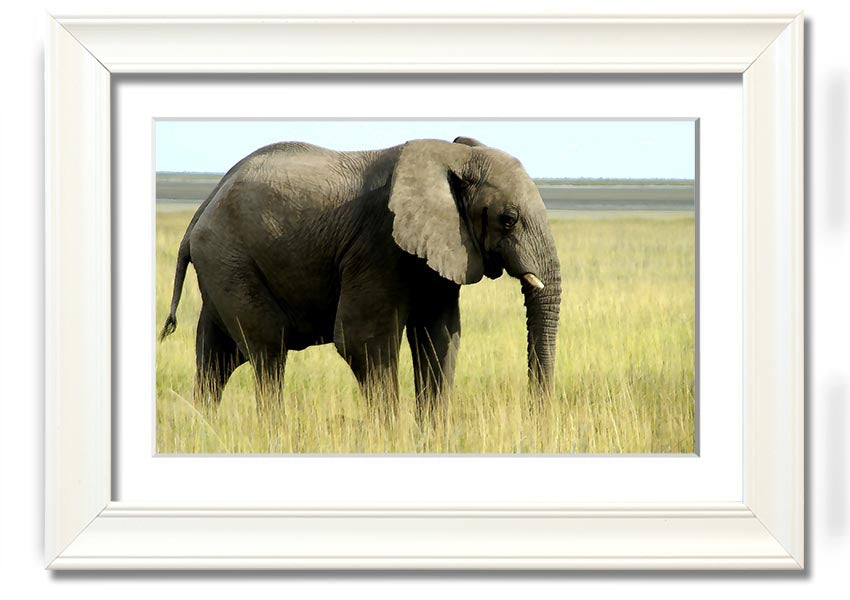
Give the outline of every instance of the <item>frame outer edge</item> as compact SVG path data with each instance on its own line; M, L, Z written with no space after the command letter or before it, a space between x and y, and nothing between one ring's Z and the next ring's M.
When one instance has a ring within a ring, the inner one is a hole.
M110 215L110 74L59 22L48 15L45 81L45 349L45 561L49 565L110 501L111 426Z
M81 38L70 16L66 28L50 16L46 75L46 293L46 498L45 551L49 569L168 568L222 568L222 563L212 555L162 559L120 556L113 544L132 536L132 531L107 524L115 517L99 516L110 500L110 297L109 225L110 161L110 63L96 48L133 22L132 18L93 24ZM786 227L782 231L794 261L784 294L790 308L789 373L794 387L781 415L761 397L745 416L745 506L751 509L764 531L752 529L741 537L755 543L782 546L766 555L743 556L731 550L722 556L557 558L554 562L531 557L522 565L469 557L458 568L686 568L801 569L803 537L802 358L802 16L751 15L754 25L741 35L755 39L758 25L769 25L785 32L763 54L753 55L745 75L745 117L756 115L757 98L774 105L782 103L768 93L788 92L788 119L783 125L791 142L785 178L776 166L765 176L765 161L755 161L754 147L750 146L744 162L757 176L757 181L746 180L746 197L764 198L784 181L792 180ZM309 557L283 557L273 561L234 556L226 564L235 568L376 568L376 563L351 557L338 564ZM672 72L730 71L732 62L713 62L706 57L674 62L671 56L656 63L633 64L632 72ZM382 568L453 568L438 559L387 557ZM790 474L778 491L791 494L788 504L771 495L777 490L775 474L790 465ZM776 455L763 452L777 449L770 441L786 433L793 442ZM136 515L127 515L134 528L149 520L148 507L138 507ZM790 79L780 86L765 65L788 70ZM87 350L94 376L73 370ZM75 553L71 548L95 543L96 555ZM237 71L263 70L260 62L239 64ZM190 72L191 65L172 62L171 72ZM194 65L195 71L228 66L213 62ZM492 72L513 72L509 65L495 62ZM718 518L705 517L701 526L709 532ZM223 516L204 516L199 508L196 518L214 523ZM100 529L112 535L109 542L97 542ZM761 217L765 201L746 217ZM167 63L151 62L149 67L169 71ZM726 18L705 19L719 29ZM745 134L752 138L752 122L745 119ZM745 310L751 309L752 296L745 298ZM748 96L748 90L760 90L760 96ZM751 367L754 354L744 351ZM78 143L92 138L90 148ZM319 65L314 72L330 70Z
M531 569L692 568L789 568L794 564L784 549L744 505L664 505L624 504L601 511L593 507L553 510L526 508L489 511L470 509L392 510L272 510L124 509L120 504L106 509L65 551L54 566L58 568L293 569L359 568L382 569L414 568L433 569L496 568Z
M447 571L470 570L565 570L588 571L652 570L659 571L675 570L690 571L707 569L729 571L774 570L794 570L799 565L791 558L688 557L684 558L608 558L604 559L560 558L499 559L493 558L469 559L447 558L407 558L361 559L346 557L328 558L319 560L314 558L238 559L151 558L147 559L97 557L81 559L58 558L53 565L54 570L80 571L103 570L222 570L286 570L305 571L328 570L430 570Z
M613 73L742 73L794 17L786 13L723 15L698 15L686 13L614 16L602 14L487 16L397 16L375 17L328 15L324 17L250 16L217 17L180 15L170 18L155 15L123 18L64 17L62 23L113 73ZM712 27L724 29L724 44L719 47L711 36ZM334 36L336 47L321 40L324 32ZM153 46L145 43L155 29L158 43ZM598 35L611 39L603 45L593 43ZM511 27L511 36L504 36L505 27Z
M744 230L749 232L745 246L745 314L751 316L745 330L745 395L751 399L745 410L744 502L786 549L799 568L803 568L805 543L804 402L804 258L803 117L804 18L801 12L744 74L745 106L745 196L748 200Z

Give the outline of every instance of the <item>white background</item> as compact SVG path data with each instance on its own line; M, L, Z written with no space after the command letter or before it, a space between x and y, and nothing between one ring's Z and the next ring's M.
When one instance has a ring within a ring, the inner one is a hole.
M0 23L3 64L2 123L0 127L3 185L0 242L2 261L2 342L0 346L2 409L0 413L0 502L0 594L9 597L60 597L68 599L178 597L228 598L270 594L278 597L413 598L454 597L473 598L560 597L629 598L715 598L755 594L767 598L820 598L845 597L850 551L848 540L848 453L850 366L847 349L850 282L850 209L847 202L849 84L847 11L837 2L810 0L779 4L774 0L741 2L724 0L687 5L693 10L771 10L799 7L807 11L807 174L807 431L807 572L802 574L455 574L449 575L383 574L50 574L43 570L43 177L43 55L44 13L86 9L95 12L117 11L113 2L47 3L36 1L7 3ZM204 10L211 13L240 11L320 13L328 3L318 2L225 2L217 0L190 3L149 0L121 12ZM430 0L407 7L408 12L434 11L456 14L486 7L490 13L532 12L544 3L525 2L504 6L491 1ZM547 3L563 10L636 10L634 3L595 2ZM646 2L639 9L684 10L683 2ZM403 11L398 2L370 2L371 12ZM349 3L338 2L337 12L354 12Z
M114 280L118 339L114 342L117 370L113 381L117 402L115 467L120 476L112 498L131 503L230 503L306 505L503 505L531 503L688 501L741 502L742 274L741 83L727 78L679 82L666 78L652 81L538 78L505 84L497 79L398 81L385 78L364 82L357 79L219 82L207 80L184 83L169 78L165 82L127 79L113 87L113 105L120 116L113 128L115 166L113 214L115 244L120 246ZM700 456L633 457L479 457L449 456L387 457L153 457L153 341L160 324L153 322L153 251L154 228L152 198L153 151L151 129L154 117L397 117L410 116L437 118L562 117L700 117L700 242L707 250L700 254Z

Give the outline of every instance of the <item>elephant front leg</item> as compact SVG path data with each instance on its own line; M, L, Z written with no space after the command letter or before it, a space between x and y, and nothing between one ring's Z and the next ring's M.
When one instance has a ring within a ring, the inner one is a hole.
M386 417L391 418L397 416L398 404L398 350L393 350L391 343L384 344L375 340L370 340L353 348L348 344L346 350L340 352L349 364L359 384L370 409Z
M440 297L434 297L435 289L422 305L422 308L413 311L407 325L407 335L413 359L414 375L417 398L417 416L420 422L429 417L436 417L435 409L445 411L447 407L446 397L450 392L453 384L461 331L458 300L459 286L452 289L444 290Z
M399 317L399 306L387 303L382 304L375 294L366 294L362 298L358 293L343 291L338 308L334 330L334 342L339 353L350 366L361 387L371 409L388 417L395 417L398 407L398 357L403 322Z

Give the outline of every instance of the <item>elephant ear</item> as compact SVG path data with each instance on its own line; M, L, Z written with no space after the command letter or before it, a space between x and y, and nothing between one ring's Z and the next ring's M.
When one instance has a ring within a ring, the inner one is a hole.
M476 147L476 146L481 147L486 145L474 138L463 136L457 136L453 141L453 143L467 145L467 146Z
M460 173L470 156L471 148L438 140L417 140L406 143L401 152L393 174L389 203L389 207L393 214L393 239L402 249L425 260L428 266L444 277L460 284L475 283L482 278L484 271L483 259L469 230L463 208L463 198L454 198L452 181L460 183Z

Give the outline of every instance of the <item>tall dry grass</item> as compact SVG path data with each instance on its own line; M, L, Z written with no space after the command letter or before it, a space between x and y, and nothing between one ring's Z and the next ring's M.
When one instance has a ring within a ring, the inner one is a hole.
M694 220L691 216L665 217L644 214L639 219L625 213L603 217L584 215L550 219L564 273L554 395L543 407L533 407L526 394L526 332L520 283L506 276L463 287L461 295L462 339L454 388L444 422L416 425L410 350L403 344L400 372L401 388L400 415L388 424L367 407L352 374L331 344L288 354L283 413L261 416L256 409L251 366L242 365L228 383L220 408L216 412L200 411L192 405L195 324L201 303L196 279L190 267L178 315L179 327L165 342L156 344L157 452L168 453L686 453L694 451ZM158 325L168 313L177 248L192 211L158 211L156 247L157 266L156 307Z

